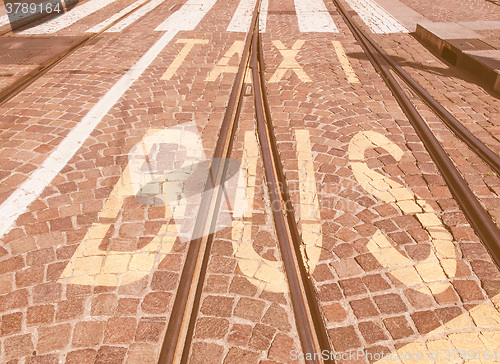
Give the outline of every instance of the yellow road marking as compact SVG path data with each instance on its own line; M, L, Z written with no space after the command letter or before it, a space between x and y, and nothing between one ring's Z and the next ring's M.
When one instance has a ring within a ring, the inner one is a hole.
M234 221L232 227L232 238L235 255L239 260L238 264L240 269L254 285L264 284L264 290L275 292L285 292L288 286L282 271L282 261L271 261L260 256L253 247L253 243L250 220L252 216L255 196L256 170L259 152L255 132L248 130L245 134L242 165L246 181L246 192L248 208L245 214L246 221ZM299 172L300 194L300 221L302 233L302 237L305 247L303 251L304 259L310 272L313 272L320 258L322 243L322 233L320 220L318 196L316 189L316 182L309 134L308 130L295 130L295 136L297 143L297 151Z
M229 49L219 61L215 67L209 74L204 81L215 81L221 74L226 72L233 73L238 73L238 66L229 66L229 63L232 57L237 54L240 60L242 55L244 47L244 41L235 41Z
M144 247L135 251L106 251L99 248L108 233L111 223L98 222L92 225L85 236L62 273L58 281L62 283L85 285L116 286L134 282L148 275L170 251L178 235L177 226L173 224L163 224L154 238ZM124 203L126 197L135 196L144 184L144 176L133 163L129 162L105 203L103 210L99 214L99 219L116 219ZM136 151L144 157L150 153L152 146L162 137L157 137L164 131L155 129L149 129ZM167 222L174 217L168 200L167 191L164 180L162 180L165 203L165 218Z
M292 70L299 78L303 82L313 82L298 63L295 58L303 45L305 41L303 40L297 40L294 44L290 50L286 48L281 41L277 40L272 42L278 49L284 59L283 60L271 78L269 82L272 83L276 83L280 81L288 70Z
M471 363L491 363L500 361L500 313L493 307L491 301L474 307L465 313L451 320L444 325L420 337L418 342L408 344L400 348L390 356L374 362L380 364L399 362L405 363L460 363L464 362ZM500 295L491 298L495 301L500 300ZM459 332L450 330L461 330Z
M248 278L250 282L257 286L263 284L265 290L273 292L285 292L288 286L285 282L284 275L280 269L282 266L282 261L271 261L260 256L253 247L253 242L251 229L252 227L251 219L253 212L255 196L256 171L259 152L256 136L254 131L245 131L242 164L243 175L246 177L246 192L248 207L244 216L246 221L241 220L233 221L232 228L232 242L236 257L239 258L238 263L239 268Z
M167 69L160 79L161 80L170 80L172 76L176 73L178 69L189 53L196 44L208 44L210 40L200 39L179 39L175 42L181 45L181 43L185 44L184 46L168 68Z
M63 282L68 277L68 284L113 286L127 284L138 280L150 274L156 264L160 262L171 249L177 236L176 225L163 225L157 234L148 245L136 251L105 251L99 248L108 232L111 224L95 223L90 228L59 278L59 282ZM117 217L126 197L134 195L130 178L130 170L127 166L106 202L100 217L113 218ZM165 218L169 221L173 214L167 202L165 206ZM120 283L118 277L123 274ZM168 201L165 193L165 200Z
M341 65L346 75L347 79L349 83L360 83L360 82L350 63L348 58L343 47L339 41L332 41L335 51L339 59Z
M368 192L383 201L397 207L405 214L414 214L427 232L429 236L434 249L430 252L429 257L423 261L416 263L401 254L378 229L367 244L368 249L382 266L389 269L389 273L402 283L423 293L430 294L429 287L434 295L446 290L450 285L446 277L453 278L456 273L456 255L453 238L436 215L432 207L416 194L409 190L404 186L381 174L369 168L363 160L365 150L372 147L382 147L398 161L402 158L404 153L397 145L381 134L371 131L364 131L356 134L352 139L349 145L349 158L354 176L360 185ZM427 284L440 282L444 284Z
M384 235L378 229L367 246L376 259L395 277L404 284L428 295L441 293L449 287L448 278L453 278L456 273L456 254L452 237L434 211L424 200L398 183L372 170L363 162L365 150L370 147L382 147L399 161L404 153L397 145L381 134L370 131L365 131L356 134L350 142L349 151L351 166L356 179L364 189L378 198L394 206L398 206L404 214L414 214L428 233L434 249L426 260L415 264L398 252ZM461 355L465 355L466 362L486 363L499 360L493 357L495 350L500 356L500 314L495 307L500 301L500 294L447 322L442 326L422 336L418 340L402 347L383 359L376 361L377 364L398 362L407 363L462 363Z
M312 274L319 259L321 254L322 240L322 234L319 205L314 167L309 132L308 130L295 130L295 137L297 144L297 149L299 180L300 208L300 219L302 234L302 239L305 245L305 250L306 256L304 260L307 264L310 273Z

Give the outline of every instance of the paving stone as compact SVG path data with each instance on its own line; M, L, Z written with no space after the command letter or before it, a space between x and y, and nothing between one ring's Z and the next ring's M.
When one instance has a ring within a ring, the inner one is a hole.
M1 322L0 331L2 336L7 336L12 334L21 332L23 316L23 312L15 312L17 313L8 314L1 316Z
M352 307L354 313L358 319L377 316L379 315L379 312L375 306L369 298L363 298L365 299L355 300L350 302L351 307Z
M93 349L84 349L82 350L77 350L69 352L66 357L66 363L71 364L77 364L87 362L94 362L95 359L97 355L97 351Z
M222 362L223 354L223 347L215 344L201 343L196 342L193 343L192 352L190 359L190 363L198 363L203 362L209 364L214 364Z
M433 311L422 311L411 314L412 319L419 332L423 334L431 331L437 328L440 324L438 319L436 315Z
M170 302L172 295L166 292L151 292L146 295L141 305L141 307L144 312L157 314L165 312L170 304Z
M53 322L54 318L55 309L53 305L44 305L40 306L34 306L28 307L27 314L27 324L32 326L42 324L47 324Z
M9 337L5 339L3 346L6 358L9 359L18 357L22 357L28 355L33 351L34 347L31 335L29 333L24 335L18 335Z
M75 326L73 333L73 339L72 344L76 347L93 347L101 343L104 334L105 322L103 321L90 321L86 322L78 322Z
M269 352L269 357L278 361L286 363L290 363L292 362L290 353L296 348L293 340L289 337L279 332L274 339Z
M233 324L229 333L227 340L229 344L243 346L247 344L251 336L252 332L252 328L250 325L234 324Z
M257 287L248 281L248 279L241 277L235 276L232 280L229 288L229 292L234 293L241 295L248 296L252 297L253 295L254 297L257 292Z
M55 364L59 362L59 360L58 355L52 354L48 354L50 355L38 355L33 357L29 357L26 359L26 363L35 364Z
M224 363L243 363L241 362L248 363L259 363L259 354L251 351L233 347L228 350L229 351L224 359Z
M268 349L274 336L276 330L268 326L260 324L257 324L253 329L249 344L250 347L259 351L266 350Z
M42 354L55 351L58 351L65 348L69 344L70 340L71 328L70 324L63 324L50 327L42 327L38 328L37 352ZM56 362L60 360L57 359Z
M455 280L453 283L454 288L455 288L463 302L473 301L480 300L484 299L484 296L480 289L479 285L475 281L461 280Z
M94 298L93 299L91 305L91 316L111 316L115 315L118 304L118 298L113 294L101 294Z
M150 344L140 343L135 343L131 345L129 350L128 350L126 363L135 364L145 363L146 364L152 364L157 362L156 359L155 346Z
M329 332L334 348L338 352L343 352L359 347L360 341L358 336L355 331L353 326L349 326L345 327L342 327L330 329Z
M367 322L361 322L358 326L361 333L368 344L372 344L377 342L382 341L387 339L387 337L380 325L374 322L371 321Z
M204 301L201 308L201 312L206 315L212 315L220 317L230 317L234 301L232 298L228 297L212 296L208 296Z
M201 339L223 339L227 333L229 328L229 324L228 320L224 319L220 319L212 317L201 317L197 322L195 330L195 337Z
M60 299L62 292L61 284L50 282L35 286L32 291L33 295L33 302L36 303L55 302Z
M265 306L265 302L258 300L247 298L242 297L238 301L234 310L234 316L240 317L256 322L260 321L263 315ZM266 313L267 316L269 309Z
M94 364L95 363L103 364L106 363L119 364L124 362L125 357L127 349L123 347L102 346L98 349Z
M397 340L405 338L414 334L413 330L410 326L407 319L403 316L396 316L394 317L390 317L383 320L385 326L389 332L393 339Z
M71 319L78 318L82 316L84 311L84 299L69 299L67 300L61 301L57 304L56 313L56 321L61 321Z
M376 296L373 298L379 309L381 313L385 313L387 314L404 312L406 310L406 306L399 296L395 294L388 294L386 295Z
M134 336L136 328L137 323L135 318L117 317L113 317L108 320L106 324L106 328L104 334L104 343L119 343L130 342ZM99 328L91 328L94 330L100 331Z
M291 328L288 318L286 310L277 304L272 304L268 309L262 319L262 322L267 324L272 325L285 332L289 332Z

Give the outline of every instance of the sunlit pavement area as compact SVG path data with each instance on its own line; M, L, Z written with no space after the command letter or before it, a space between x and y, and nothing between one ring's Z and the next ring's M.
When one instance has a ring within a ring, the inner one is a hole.
M21 16L12 24L7 3L0 5L0 93L16 92L0 103L0 363L158 363L191 241L204 235L193 233L203 196L219 187L205 185L251 23L256 0L81 0L75 4L62 1L63 13L29 22ZM318 362L333 358L336 363L491 363L500 361L500 274L495 258L477 235L418 134L331 0L262 0L259 20L270 114L302 246L302 259L312 282L331 348ZM209 231L213 238L186 359L190 363L294 363L309 360L303 350L276 228L255 120L254 88L248 71L230 159L226 194L216 226ZM500 5L494 0L441 1L343 0L354 20L420 85L495 154L500 154ZM500 180L497 174L445 126L409 88L404 89L492 221L500 225ZM14 87L33 75L37 76L17 91ZM48 68L43 68L66 52L70 52Z

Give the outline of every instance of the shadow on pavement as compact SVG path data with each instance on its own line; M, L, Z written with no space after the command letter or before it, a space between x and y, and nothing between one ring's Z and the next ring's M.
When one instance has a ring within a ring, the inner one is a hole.
M70 11L78 4L79 0L3 0L6 12L13 32L19 32L49 21L62 15L65 13Z

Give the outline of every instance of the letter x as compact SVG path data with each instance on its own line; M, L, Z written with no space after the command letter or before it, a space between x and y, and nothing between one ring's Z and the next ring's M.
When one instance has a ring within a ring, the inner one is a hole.
M303 82L313 82L310 78L304 71L298 63L295 58L305 41L303 40L297 40L294 44L291 49L286 49L281 41L277 40L272 42L278 49L284 59L278 67L278 68L270 79L270 83L276 83L280 81L287 71L289 69L293 71L299 78Z

